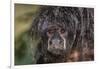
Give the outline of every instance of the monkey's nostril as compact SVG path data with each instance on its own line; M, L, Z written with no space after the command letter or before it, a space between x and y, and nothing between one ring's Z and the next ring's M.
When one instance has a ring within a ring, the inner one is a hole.
M50 40L49 44L51 45L52 43Z
M64 43L64 41L62 40L60 40L59 43L60 44Z

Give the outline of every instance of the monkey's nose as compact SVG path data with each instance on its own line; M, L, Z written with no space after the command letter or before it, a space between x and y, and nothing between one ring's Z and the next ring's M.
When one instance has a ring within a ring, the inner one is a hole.
M57 45L61 42L59 41L61 40L55 39L53 41L52 39L52 44Z

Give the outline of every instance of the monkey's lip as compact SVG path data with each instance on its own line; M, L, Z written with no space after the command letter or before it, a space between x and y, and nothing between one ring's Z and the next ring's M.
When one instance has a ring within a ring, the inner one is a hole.
M59 44L61 45L57 44L52 44L54 45L50 45L48 46L52 48L51 49L59 50L63 50L64 48L64 44Z
M65 50L55 49L51 50L47 50L51 53L57 55L63 55L65 52Z

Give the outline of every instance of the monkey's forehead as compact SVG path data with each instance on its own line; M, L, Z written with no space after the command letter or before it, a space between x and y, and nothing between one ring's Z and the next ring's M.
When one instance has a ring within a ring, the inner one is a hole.
M51 29L56 28L65 28L65 24L64 26L63 23L49 23L45 22L43 23L39 23L38 26L38 30L42 31L47 30L51 28Z

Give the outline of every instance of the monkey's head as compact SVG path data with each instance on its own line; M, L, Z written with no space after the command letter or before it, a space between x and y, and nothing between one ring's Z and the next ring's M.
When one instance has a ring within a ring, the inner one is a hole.
M43 12L40 12L40 14L38 18L36 19L36 23L34 27L35 27L37 32L39 32L39 36L40 34L43 41L43 44L48 52L49 52L56 55L64 55L66 53L70 52L71 47L72 48L74 41L76 37L76 32L78 20L75 15L73 11L73 13L71 13L70 8L60 7L46 7L46 8L41 11ZM78 8L72 10L74 10L74 11ZM77 14L78 16L78 13Z

